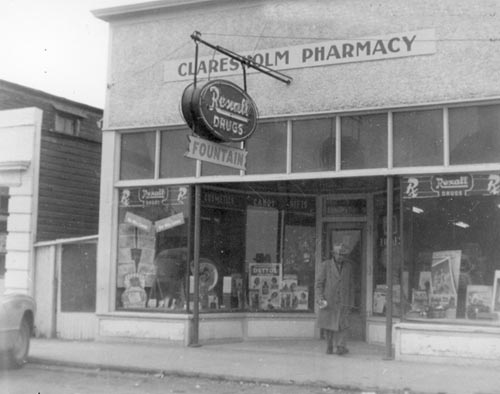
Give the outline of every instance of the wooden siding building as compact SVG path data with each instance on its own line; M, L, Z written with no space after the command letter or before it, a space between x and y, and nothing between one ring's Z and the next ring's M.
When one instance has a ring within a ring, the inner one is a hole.
M98 232L102 110L97 108L6 81L0 79L0 136L3 140L0 158L0 188L5 214L0 215L1 228L0 259L0 292L4 281L5 291L32 292L33 245L37 242L94 235Z

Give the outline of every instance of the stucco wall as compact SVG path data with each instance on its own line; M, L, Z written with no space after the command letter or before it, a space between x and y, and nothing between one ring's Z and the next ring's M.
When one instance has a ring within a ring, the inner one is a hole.
M290 46L339 39L351 39L426 29L436 29L436 53L430 55L291 70L285 71L294 81L288 86L265 75L251 74L248 78L248 91L257 104L261 117L316 112L385 107L396 107L401 105L495 97L500 96L500 3L493 0L445 0L438 2L430 0L388 0L383 2L366 0L287 0L283 1L240 1L193 8L149 13L111 22L111 45L108 102L105 128L119 128L184 124L179 109L180 98L189 81L165 82L163 76L165 61L194 57L194 44L190 37L194 30L201 31L203 39L237 52ZM201 45L200 56L212 55L213 51ZM242 76L225 78L242 84Z
M36 192L38 183L37 176L38 157L42 118L42 111L36 108L27 108L23 109L0 111L0 138L3 142L0 146L0 185L9 187L9 215L7 223L7 229L8 233L6 245L7 252L6 259L5 293L13 292L31 293L33 289L31 274L33 259L33 253L32 244L35 231L36 204L37 196Z
M432 324L416 323L400 323L395 326L395 359L403 361L436 362L467 365L485 365L497 368L500 364L500 328L488 323L482 327L463 325Z

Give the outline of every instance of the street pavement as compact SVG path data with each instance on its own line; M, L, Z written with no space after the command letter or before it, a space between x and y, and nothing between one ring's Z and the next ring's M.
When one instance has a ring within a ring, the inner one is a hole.
M361 391L365 393L395 393L500 394L500 373L496 367L434 363L407 362L385 359L385 348L358 342L349 344L350 353L344 356L326 355L324 342L319 340L269 340L206 344L198 347L185 347L174 343L136 340L88 341L72 341L34 338L31 343L29 362L130 372L142 372L163 375L173 374L182 376L201 377L255 382L318 386Z

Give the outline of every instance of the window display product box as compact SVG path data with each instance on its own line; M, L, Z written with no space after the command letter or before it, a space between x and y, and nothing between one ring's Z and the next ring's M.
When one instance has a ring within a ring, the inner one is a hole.
M292 304L293 294L291 291L281 291L281 308L284 309L290 309L292 308Z
M281 291L284 292L290 291L294 291L298 284L298 279L297 275L293 274L285 274L283 277L281 284Z
M387 290L387 286L383 285L377 285L377 286L374 292L373 299L373 313L381 314L385 312L386 294Z
M263 293L260 298L260 309L265 310L269 310L280 309L281 305L280 300L281 302L280 294L277 290L265 295Z
M259 309L260 305L260 294L259 289L249 289L248 294L248 302L249 308L255 310Z
M297 286L295 291L294 294L296 298L297 296L297 310L307 310L308 308L309 289L305 286Z
M385 314L386 306L386 295L388 290L388 286L384 284L385 285L377 285L374 291L373 298L373 313L380 314ZM393 315L398 315L400 306L401 294L401 286L398 284L394 284L392 293L393 305Z
M249 266L249 279L248 288L252 290L261 290L264 295L269 291L269 292L273 289L279 289L281 281L281 265L273 263L250 263Z
M412 292L412 299L411 310L414 311L424 311L428 308L429 302L428 293L424 290L413 289Z
M466 314L467 318L472 319L477 319L479 314L481 313L480 317L481 316L487 316L491 311L491 307L493 290L493 286L479 285L468 285L466 293Z

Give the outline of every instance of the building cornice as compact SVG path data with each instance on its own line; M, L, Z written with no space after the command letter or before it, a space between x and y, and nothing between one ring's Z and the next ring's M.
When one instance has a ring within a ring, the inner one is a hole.
M207 5L211 5L227 3L237 3L246 1L248 0L158 0L154 1L147 1L139 3L127 4L92 10L92 14L97 18L108 22L126 17L148 13L152 11L171 11L193 7L201 7Z
M0 162L0 171L24 171L28 169L31 163L30 161L7 161L5 162Z

